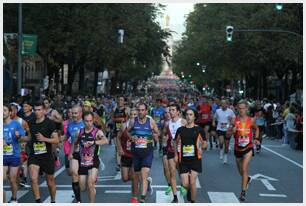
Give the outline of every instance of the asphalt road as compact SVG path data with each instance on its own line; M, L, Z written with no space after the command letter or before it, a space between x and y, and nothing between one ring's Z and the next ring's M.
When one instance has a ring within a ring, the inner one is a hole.
M260 154L255 154L250 163L249 173L253 178L247 193L246 203L302 203L303 199L303 152L291 149L289 146L283 146L279 140L271 140L265 139L263 143L263 148ZM197 198L196 202L207 203L232 203L239 202L238 198L241 190L241 179L237 170L232 148L229 153L228 164L224 164L219 158L219 151L215 149L206 151L203 156L203 173L199 175L197 183ZM122 183L121 176L115 169L114 146L107 145L102 147L102 152L100 157L103 163L100 168L98 182L96 186L97 195L96 200L97 203L128 203L130 199L130 183ZM171 201L173 197L163 194L167 186L163 173L163 168L161 158L156 150L155 153L151 173L154 191L152 195L148 195L147 202L151 203L162 202L166 203ZM58 203L65 202L72 202L72 198L71 179L66 173L64 167L60 167L56 172L57 195L56 199ZM17 201L27 203L35 202L31 189L20 188ZM41 177L40 182L41 200L45 202L50 202L50 198L44 177ZM4 188L7 192L7 200L10 196L9 187L6 182ZM86 192L81 194L84 202L88 201ZM188 202L183 197L179 195L179 202ZM63 161L63 153L61 157Z

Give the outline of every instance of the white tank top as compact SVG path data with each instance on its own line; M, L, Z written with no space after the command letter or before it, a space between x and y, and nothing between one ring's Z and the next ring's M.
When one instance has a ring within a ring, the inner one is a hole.
M169 122L168 127L169 125L169 130L171 134L173 140L175 137L175 135L177 131L177 129L181 127L182 125L181 121L183 120L180 118L175 122L174 123L171 119Z

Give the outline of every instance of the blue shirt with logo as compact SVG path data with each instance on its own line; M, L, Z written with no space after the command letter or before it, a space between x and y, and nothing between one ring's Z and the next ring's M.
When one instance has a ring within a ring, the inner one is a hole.
M83 121L83 120L79 122L73 122L75 121L69 122L67 129L67 136L69 139L69 143L71 144L75 142L73 141L75 141L77 137L76 136L77 134L76 133L81 129L85 127L85 125Z

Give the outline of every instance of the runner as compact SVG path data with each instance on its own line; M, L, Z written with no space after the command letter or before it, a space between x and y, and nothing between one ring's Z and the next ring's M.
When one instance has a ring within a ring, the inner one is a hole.
M170 182L171 186L169 190L169 187L165 192L167 195L172 191L174 198L171 203L178 203L177 193L176 182L176 163L174 159L175 155L175 148L174 150L175 145L174 141L176 132L177 132L178 128L179 128L186 125L186 120L183 119L179 117L180 113L180 108L178 104L173 104L169 106L170 116L171 118L169 122L164 128L165 139L167 139L167 158L170 174ZM181 186L180 192L184 195L185 195L187 191L183 189L185 188Z
M196 187L196 181L198 174L202 172L202 156L203 150L207 149L207 143L204 130L198 126L194 124L197 114L196 110L190 109L186 109L186 115L187 125L181 127L177 130L175 139L176 139L175 156L175 161L178 162L179 167L179 171L182 185L187 192L187 200L192 203L195 203L197 190Z
M10 183L12 195L8 203L17 203L17 189L18 191L17 176L19 167L21 164L21 152L19 144L19 141L28 141L28 139L25 135L25 130L21 126L19 122L10 118L11 111L12 111L9 105L4 105L3 108L3 179L5 182L8 178ZM5 194L4 197L4 202L6 201ZM8 172L9 174L9 179L8 177Z
M120 96L118 100L117 105L114 109L112 115L112 119L115 124L113 132L113 138L117 137L118 133L122 127L122 126L127 120L128 109L125 106L125 98L122 96ZM120 157L116 146L116 158L117 164L116 171L120 171ZM113 142L116 144L116 141Z
M153 107L151 111L151 115L152 117L155 121L160 131L161 131L161 121L163 117L165 110L162 106L161 103L161 99L156 99L156 107ZM162 150L162 144L161 142L162 138L160 138L159 145L159 152L163 151ZM157 141L154 141L154 150L156 150L157 146Z
M210 146L210 150L212 150L213 145L212 143L212 139L210 135L210 131L212 122L212 107L210 103L209 105L208 99L204 96L201 103L198 105L197 110L199 114L199 123L198 125L202 127L204 129L206 136L207 138L208 136Z
M80 148L80 166L78 171L79 177L80 187L81 191L85 191L87 184L88 197L90 203L94 203L96 194L95 183L98 173L100 162L98 154L99 149L98 145L108 144L108 141L103 132L94 126L94 112L85 112L83 116L84 122L85 124L85 128L80 129L80 133L79 133L77 141L75 142L75 146ZM85 180L87 176L87 181Z
M28 161L29 171L31 177L32 187L36 203L41 203L39 187L38 184L38 176L40 168L46 174L46 179L50 194L51 198L51 203L55 203L56 189L54 174L54 159L52 151L52 144L59 144L59 136L56 130L55 125L53 121L45 117L45 107L43 102L36 102L34 107L35 111L36 120L30 123L30 132L31 136L29 144L30 148L30 153Z
M239 115L236 118L232 119L230 128L229 133L233 133L235 140L234 153L236 158L236 162L239 174L241 175L242 179L241 187L242 189L239 199L244 202L246 198L246 191L248 188L250 181L251 183L251 178L248 174L249 163L251 159L254 155L253 142L252 143L253 134L252 129L255 129L256 131L254 143L258 146L260 144L259 137L259 130L257 124L256 126L255 118L252 118L247 115L248 107L248 103L242 99L238 104Z
M131 109L129 117L131 118L123 125L123 126L121 130L118 134L117 141L117 149L121 158L121 172L122 180L125 182L132 180L132 195L131 200L130 198L131 203L138 203L137 195L138 193L138 178L135 174L132 163L132 162L131 141L128 139L127 128L129 124L129 121L133 120L138 114L136 108L132 109Z
M264 114L265 112L259 100L257 100L253 109L251 109L251 116L256 118L256 124L259 130L259 138L260 144L256 145L256 153L259 153L261 151L261 147L263 134L265 123L265 119Z
M29 125L29 122L34 121L36 117L35 118L35 113L33 111L33 102L29 99L23 101L23 115L22 113L21 118L25 120Z
M68 125L66 138L70 145L66 144L66 150L65 154L69 153L68 157L69 163L66 163L66 169L70 167L70 171L72 178L72 187L74 194L75 197L74 202L81 202L80 190L79 181L79 176L78 174L80 157L79 152L79 147L74 147L74 143L76 140L78 136L79 132L79 130L85 127L85 125L82 118L82 110L81 106L77 105L72 108L72 117L73 121L70 123Z
M157 126L154 120L146 116L148 112L148 106L144 103L140 103L138 106L138 117L131 121L128 127L128 132L132 133L128 134L132 142L132 150L134 170L139 179L141 177L141 182L142 188L140 202L143 203L145 202L147 190L153 194L152 183L152 179L149 174L153 159L153 139L158 140L160 134Z
M21 179L20 183L19 181L20 186L27 188L30 188L30 184L29 186L27 182L28 172L27 162L29 151L29 150L27 146L27 142L25 141L21 141L21 139L18 140L20 140L19 143L21 151L21 166L19 169L20 173L19 175ZM11 103L10 105L11 113L10 118L13 120L15 120L20 123L20 124L25 131L27 137L30 132L29 129L29 126L27 122L21 118L17 116L18 110L18 104L14 103Z
M229 145L230 140L230 136L225 134L228 129L231 121L231 119L235 118L235 116L234 112L230 109L228 108L228 104L226 100L222 100L221 103L221 108L216 110L216 111L213 122L213 126L217 125L215 124L216 120L218 123L217 128L217 132L219 139L220 157L221 161L223 158L223 163L226 164L227 162L228 147Z
M168 124L171 117L170 116L169 107L166 107L165 110L164 117L161 123L162 127L161 133L162 143L162 159L163 163L164 175L168 184L168 188L166 189L166 193L169 194L172 190L171 186L170 173L168 161L167 156L167 139L163 137L165 136L164 131L166 131L166 129L165 129Z

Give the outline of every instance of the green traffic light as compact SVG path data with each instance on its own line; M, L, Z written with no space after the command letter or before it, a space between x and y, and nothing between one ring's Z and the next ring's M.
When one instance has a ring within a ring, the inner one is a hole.
M278 11L282 10L283 8L283 4L279 3L277 4L275 5L277 6L275 6Z

